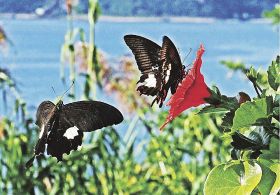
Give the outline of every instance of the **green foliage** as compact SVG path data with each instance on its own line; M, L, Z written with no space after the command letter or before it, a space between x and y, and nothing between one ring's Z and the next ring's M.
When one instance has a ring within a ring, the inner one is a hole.
M257 125L262 125L265 123L269 123L270 113L271 115L272 109L272 98L270 95L270 97L253 100L252 102L246 102L244 103L236 110L234 115L232 129L233 131L238 130L243 131L241 130L245 128L246 131L250 126Z
M212 96L206 100L211 104L203 109L200 113L215 113L221 110L226 113L222 119L222 126L226 132L230 131L230 133L225 133L225 140L230 136L233 138L231 144L233 148L231 154L233 161L216 166L209 174L205 183L204 190L204 194L249 194L253 193L270 194L277 194L279 191L279 169L280 165L279 156L279 111L279 96L278 92L279 84L279 56L274 60L268 68L267 72L255 70L252 66L248 69L243 63L228 62L224 61L222 63L229 68L235 71L241 70L247 76L248 80L252 83L257 95L253 100L244 92L240 92L239 95L234 98L223 96L215 86L212 90Z
M275 160L279 159L279 149L280 143L279 139L273 137L271 140L269 147L269 150L264 150L262 155L261 153L261 156L262 158L267 159Z
M263 15L265 17L271 19L273 24L276 25L280 23L280 5L278 4L276 4L274 9L270 11L265 11Z
M273 63L269 66L268 71L268 81L271 87L272 88L276 91L278 90L280 83L280 79L279 75L280 71L280 56L278 56L276 60L272 62Z
M222 60L221 63L222 64L226 66L228 68L232 70L236 70L234 71L241 70L243 72L247 71L246 70L246 68L245 64L239 61L239 62L228 61Z
M274 194L272 188L272 187L275 183L277 186L276 180L276 176L275 172L274 172L270 169L268 163L264 161L263 163L262 161L258 164L260 165L263 172L262 173L262 177L260 182L258 186L258 190L259 190L261 194L270 194L271 191L271 194Z
M147 158L149 165L153 171L154 186L149 193L168 193L183 194L187 192L194 194L201 193L203 188L203 184L208 173L212 167L229 158L227 154L229 143L222 140L221 137L222 133L218 126L220 125L221 120L220 116L210 115L198 115L193 112L191 112L186 115L181 116L172 122L172 125L168 125L166 130L159 135L152 134L151 140L147 147ZM166 113L159 115L159 120L153 120L151 128L157 131L159 124L163 124ZM187 162L183 159L188 158Z
M239 107L238 100L236 97L228 97L224 95L221 94L219 90L216 86L213 86L211 90L211 97L206 99L206 100L210 105L205 107L202 109L201 109L200 113L211 113L216 112L229 111L232 109L236 109Z
M250 80L254 81L258 81L259 84L264 85L267 83L267 76L266 72L265 72L260 69L258 71L254 69L254 67L247 68L245 64L243 62L237 61L221 61L221 65L222 64L231 70L237 72L235 71L240 71L245 74L248 78Z
M274 194L272 195L276 194L275 195L279 193L280 189L280 167L279 163L274 163L269 167L271 171L272 171L276 174L276 178L274 184L271 189L270 192L270 194Z
M220 195L228 194L229 195L234 195L239 194L246 195L250 195L257 185L261 179L262 174L262 170L260 166L256 163L251 161L247 161L243 162L237 161L239 162L235 162L228 164L223 164L219 165L212 170L209 174L206 181L204 191L205 195L211 194Z

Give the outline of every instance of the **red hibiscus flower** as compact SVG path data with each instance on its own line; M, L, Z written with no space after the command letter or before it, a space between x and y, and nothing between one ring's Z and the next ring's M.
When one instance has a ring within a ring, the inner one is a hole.
M170 108L169 113L166 119L164 124L160 127L160 131L164 128L167 123L171 122L174 118L180 114L185 110L191 107L196 107L204 103L206 103L204 99L210 96L211 95L205 82L204 83L204 78L200 71L201 66L202 62L201 58L204 52L204 48L202 44L197 52L197 56L193 66L189 71L185 78L184 78L182 82L178 87L174 95L172 96L167 104Z

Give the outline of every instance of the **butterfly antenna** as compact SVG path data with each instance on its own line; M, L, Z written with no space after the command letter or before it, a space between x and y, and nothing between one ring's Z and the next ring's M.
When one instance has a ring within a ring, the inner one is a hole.
M51 87L55 95L56 96L57 96L56 92L53 86Z
M192 48L190 48L188 53L184 59L183 58L183 63L181 64L184 64L184 62L186 59L190 54L192 50Z
M72 88L75 82L73 79L72 83L68 89L63 93L59 99L59 101L63 98L66 93Z

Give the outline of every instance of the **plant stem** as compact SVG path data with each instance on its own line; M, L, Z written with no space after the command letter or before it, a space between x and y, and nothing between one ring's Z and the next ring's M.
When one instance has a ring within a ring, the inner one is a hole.
M96 56L94 56L95 40L95 25L94 16L95 8L97 4L97 1L95 0L89 0L89 9L88 13L89 29L89 41L88 60L88 66L87 73L89 77L87 80L88 83L87 84L90 88L93 94L93 99L96 99L96 93L95 84L96 86L95 80L96 82L95 74L93 74L94 66L94 59L92 59ZM86 95L89 96L89 94Z
M260 86L256 83L255 84L257 88L258 88L261 93L262 93L262 90Z
M70 50L70 73L69 78L71 82L74 82L75 80L75 51L71 49ZM69 37L68 44L72 44L73 49L74 48L73 41L74 30L73 25L73 19L72 12L71 12L67 15L68 25L69 33ZM71 87L70 92L70 97L73 98L75 97L75 87Z
M253 84L254 88L259 98L261 98L261 97L256 84L254 82Z

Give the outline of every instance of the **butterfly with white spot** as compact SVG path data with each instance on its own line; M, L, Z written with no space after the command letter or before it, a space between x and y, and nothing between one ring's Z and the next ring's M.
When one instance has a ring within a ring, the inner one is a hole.
M163 37L162 47L150 40L146 38L136 35L125 35L124 38L125 42L132 51L135 57L138 67L142 74L139 81L137 82L139 85L137 89L140 93L145 95L156 96L151 105L152 106L155 102L159 103L159 107L161 107L167 95L169 88L171 89L171 93L174 94L175 93L179 83L182 81L186 74L185 70L185 66L183 66L178 52L175 46L171 40L166 36Z
M56 157L58 161L61 161L64 153L69 154L71 150L76 150L82 144L83 132L89 132L108 126L121 123L123 121L123 117L120 111L116 108L103 102L97 101L80 101L71 103L64 105L61 99L56 105L49 101L45 101L40 104L37 110L36 117L36 125L38 125L40 129L39 139L34 150L34 155L26 164L27 168L31 166L36 156L44 153L47 144L47 154Z

